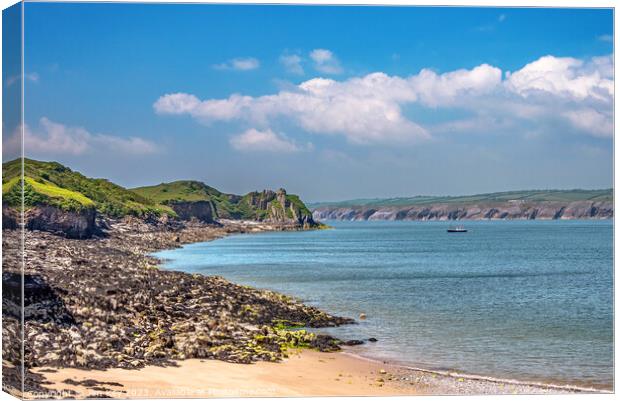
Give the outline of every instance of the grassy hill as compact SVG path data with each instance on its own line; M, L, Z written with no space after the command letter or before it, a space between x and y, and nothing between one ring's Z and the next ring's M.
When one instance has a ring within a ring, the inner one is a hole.
M169 207L158 204L120 186L103 179L89 178L56 162L45 162L28 159L24 159L24 202L26 208L44 204L58 207L64 210L80 210L84 208L96 208L100 213L113 217L121 217L127 215L144 216L148 215L175 214ZM18 207L21 203L21 163L20 158L3 164L3 199L9 206Z
M308 208L315 209L322 207L342 208L349 207L400 207L435 204L458 204L487 203L499 203L513 201L527 201L531 202L552 201L562 202L583 201L613 201L613 189L589 190L584 190L576 189L574 190L531 190L500 192L465 196L423 196L392 198L361 199L333 202L320 202L308 204Z
M198 181L177 181L169 183L163 183L158 185L135 188L130 190L137 194L154 202L166 205L172 202L185 201L210 201L214 206L217 217L231 219L263 220L269 217L272 207L279 210L289 218L293 218L295 213L305 216L311 216L311 212L299 198L297 195L283 194L287 202L294 207L283 209L277 197L277 193L271 191L251 192L242 196L238 195L222 193L216 189Z

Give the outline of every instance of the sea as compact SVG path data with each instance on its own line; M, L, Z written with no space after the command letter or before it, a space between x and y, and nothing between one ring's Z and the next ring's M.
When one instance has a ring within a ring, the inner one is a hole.
M609 220L551 221L464 221L468 233L447 233L449 222L366 221L360 222L326 221L333 229L310 231L243 234L155 253L164 260L164 268L208 275L220 275L236 283L274 290L293 296L333 314L355 318L358 324L320 330L342 339L378 339L349 349L360 356L426 370L530 383L548 383L563 386L605 390L613 390L613 222Z

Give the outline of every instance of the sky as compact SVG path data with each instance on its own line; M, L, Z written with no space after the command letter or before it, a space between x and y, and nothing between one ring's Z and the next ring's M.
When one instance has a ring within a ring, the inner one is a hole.
M181 179L198 179L225 192L236 193L283 187L309 201L424 195L454 195L522 189L610 188L613 184L613 15L610 9L575 9L189 5L183 4L59 4L25 3L25 98L25 156L58 161L90 177L104 177L128 188ZM5 127L5 159L20 141ZM3 91L21 83L5 74Z

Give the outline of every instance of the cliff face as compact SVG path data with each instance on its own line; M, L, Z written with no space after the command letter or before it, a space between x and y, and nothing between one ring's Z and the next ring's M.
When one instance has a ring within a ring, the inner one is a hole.
M176 201L170 202L167 205L172 208L180 220L190 220L194 219L206 223L215 223L214 212L214 207L210 201L196 201L192 202L184 201Z
M508 202L477 204L436 204L420 206L390 207L366 207L362 206L344 207L319 207L313 211L313 218L319 220L349 220L353 221L366 220L459 220L463 219L472 220L497 219L608 219L613 218L613 201L594 202L590 201L560 202Z
M24 216L26 228L30 230L37 230L50 232L60 234L68 238L80 239L92 237L98 230L95 220L96 216L96 212L94 208L85 208L79 211L65 211L52 206L42 205L26 211Z
M294 225L305 228L316 226L310 211L296 195L288 194L284 189L256 191L241 195L224 193L199 181L192 181L182 180L150 186L131 189L137 194L153 202L171 207L181 219L201 218L197 214L204 214L207 201L211 207L211 217L205 215L207 223L211 219L216 222L220 219L257 221L289 225Z
M17 159L3 164L3 229L17 229L20 216L18 212L24 206L25 229L53 232L69 238L88 238L106 229L105 221L126 218L137 218L147 222L158 224L162 222L179 225L186 221L195 220L210 224L218 224L219 219L258 221L286 225L288 229L317 227L310 211L296 195L287 194L285 190L254 192L243 195L226 194L199 181L178 181L129 190L104 179L89 178L56 162L45 162L28 159Z
M316 224L309 210L300 202L298 198L288 195L285 190L281 188L277 191L265 190L261 192L253 192L248 194L244 197L249 206L255 210L257 220L276 223L292 224L307 228L315 226Z

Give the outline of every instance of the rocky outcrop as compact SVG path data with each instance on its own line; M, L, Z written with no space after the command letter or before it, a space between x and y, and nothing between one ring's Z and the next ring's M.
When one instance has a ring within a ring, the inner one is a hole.
M177 215L180 220L190 220L194 219L204 223L215 223L214 212L214 207L210 201L171 201L166 204L171 207Z
M445 220L524 219L540 219L544 220L561 219L608 219L613 218L613 202L609 201L595 202L590 201L558 202L545 201L541 202L532 202L513 201L505 202L478 204L434 204L417 206L372 208L366 207L319 207L312 212L315 220L349 220L353 221L366 220Z
M247 201L249 205L257 210L257 220L278 223L298 225L303 228L310 228L317 225L313 218L312 214L304 211L300 205L293 202L284 189L280 188L276 192L269 190L265 190L261 192L254 192L247 195Z
M55 207L46 205L40 205L26 211L24 218L26 228L30 230L39 230L59 234L68 238L75 239L82 239L91 237L99 232L96 223L96 212L94 208L84 208L79 211L65 211Z

